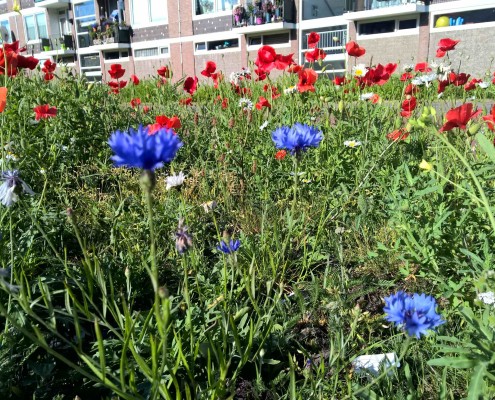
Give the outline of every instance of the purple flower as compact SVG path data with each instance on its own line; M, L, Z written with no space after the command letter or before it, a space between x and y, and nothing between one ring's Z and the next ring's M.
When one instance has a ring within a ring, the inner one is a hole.
M23 192L25 192L31 195L34 195L34 193L30 187L20 178L17 170L12 171L8 170L2 173L0 180L4 182L0 186L0 200L3 205L10 207L14 202L18 201L18 195Z
M188 234L188 230L189 228L183 224L183 220L182 217L179 221L178 230L176 233L176 248L180 255L181 254L185 253L191 246L192 248L192 239L190 235Z
M414 293L412 296L402 291L397 292L397 293L385 298L385 303L384 311L386 314L386 320L393 323L397 326L403 327L407 332L409 336L415 336L418 338L428 330L433 329L446 322L436 312L436 302L434 298L425 294Z
M113 133L108 142L115 154L112 158L116 166L122 166L140 168L147 170L153 170L157 168L161 168L164 164L172 161L175 157L178 150L184 145L172 129L161 129L150 135L147 127L139 126L138 130L130 129L128 133L119 131Z
M290 150L289 151L294 155L306 150L310 147L317 147L323 138L322 132L315 127L299 123L295 123L292 127L284 126L278 128L272 132L272 138L277 148Z
M227 243L225 241L221 241L217 247L217 251L218 250L226 254L230 254L236 252L239 248L241 244L242 243L238 240L231 240L229 241L231 242Z

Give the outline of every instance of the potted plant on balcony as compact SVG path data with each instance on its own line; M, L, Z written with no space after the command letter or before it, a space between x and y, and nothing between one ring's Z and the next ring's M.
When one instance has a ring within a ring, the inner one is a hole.
M133 35L132 28L124 23L115 23L113 27L113 32L114 42L117 43L130 43L130 37Z
M263 12L261 10L257 10L255 13L255 19L256 25L260 25L263 24Z
M235 22L237 26L239 26L245 15L245 8L241 5L237 5L234 9L233 13Z
M268 0L263 3L262 9L264 13L265 21L265 23L270 23L271 21L272 16L273 4L272 2Z
M249 18L249 23L250 25L254 25L255 21L255 5L252 3L247 5L247 18Z

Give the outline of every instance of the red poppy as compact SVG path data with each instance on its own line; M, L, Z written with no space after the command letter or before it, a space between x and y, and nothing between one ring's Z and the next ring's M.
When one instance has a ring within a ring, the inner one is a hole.
M212 73L211 76L211 77L213 80L214 84L214 88L218 88L219 83L223 78L223 74L220 72L216 73Z
M308 52L305 53L305 58L307 62L315 62L319 60L324 60L326 56L326 54L324 50L322 49L316 48L312 51Z
M346 51L349 56L355 57L357 58L362 56L367 52L364 48L359 46L355 41L351 41L346 44Z
M186 97L188 98L183 98L179 100L179 104L183 105L187 105L186 106L191 104L192 102L192 97Z
M155 119L156 123L163 127L170 129L178 129L181 127L181 123L179 118L175 115L170 118L164 115L160 115L155 117Z
M347 83L348 81L345 76L335 76L333 80L331 81L337 86L341 86Z
M150 109L150 107L146 105L142 108L144 114L145 114L149 113Z
M170 78L171 76L171 72L170 72L168 67L166 66L162 66L157 70L157 74L162 77L165 78Z
M131 80L134 85L138 85L140 82L139 78L135 75L133 73L130 77L130 82Z
M307 69L302 70L299 74L299 81L297 85L299 92L304 92L309 91L313 92L315 91L314 84L316 81L318 76L316 72L312 69L307 68Z
M127 81L123 80L119 81L110 81L108 84L108 86L110 86L112 92L116 94L119 93L120 89L124 88L127 84Z
M274 61L274 67L279 70L284 70L295 63L293 59L293 53L290 54L285 56L280 54L277 54Z
M256 105L255 106L258 110L262 110L263 107L270 108L271 108L271 104L269 103L267 99L261 96L260 96L258 101Z
M273 47L265 45L261 47L258 51L257 56L255 63L259 70L267 73L271 71L275 66L275 61L277 55Z
M191 95L192 95L196 92L197 88L198 79L195 75L195 77L188 77L185 79L183 87L185 91Z
M371 103L376 104L380 101L380 97L377 93L373 94L369 100Z
M139 98L135 98L130 101L130 104L133 109L134 108L138 107L141 103L141 99Z
M458 107L450 110L445 114L446 121L439 131L442 132L449 131L456 127L461 129L465 129L468 122L473 118L479 115L483 110L479 109L473 112L473 103L465 103Z
M470 74L463 73L455 74L456 73L452 72L450 73L449 74L449 82L456 86L461 86L467 83L468 80L470 76Z
M119 79L124 75L125 71L126 70L122 68L121 64L112 64L108 72L112 79Z
M42 69L41 67L42 72L47 73L52 73L55 71L57 64L50 61L51 60L46 60L44 63Z
M49 81L53 79L54 78L54 74L52 73L45 73L44 75L44 79L45 81Z
M414 77L410 72L406 72L402 74L400 78L400 81L405 81L413 78Z
M454 49L456 45L461 41L459 40L453 40L449 38L444 38L439 41L437 50L436 55L437 58L441 58L445 56L446 52Z
M207 60L205 69L202 71L201 72L202 75L206 77L211 77L211 76L215 71L217 67L215 62L211 61L208 61Z
M4 113L3 112L6 106L7 95L8 91L7 87L0 87L0 113Z
M297 64L293 64L288 67L287 72L295 74L300 72L303 68L303 66Z
M228 106L228 98L224 98L222 101L221 105L222 107L222 109L226 109Z
M32 70L39 64L39 60L31 56L30 57L26 57L19 54L21 52L26 51L26 47L19 48L19 41L11 43L4 43L2 47L0 47L0 75L4 75L5 73L9 76L15 76L20 68L28 68Z
M395 72L398 66L398 64L396 63L389 63L387 64L386 64L384 68L385 68L386 73L387 73L391 75Z
M54 117L57 115L57 108L55 107L50 107L49 103L44 105L41 105L37 106L32 110L34 110L36 114L35 118L37 121L41 119L44 119Z
M279 150L275 155L275 159L279 160L283 160L287 154L287 151L285 150Z
M412 115L412 111L416 108L417 102L416 98L411 96L407 96L405 100L402 102L401 109L402 110L400 114L404 117L409 117Z
M308 47L311 48L315 48L317 45L320 39L320 35L319 34L315 32L311 32L308 36L307 40L308 42Z
M444 81L439 81L439 85L437 91L438 94L443 93L446 87L450 84L449 80L442 80Z
M418 91L419 93L419 87L410 83L406 86L404 93L406 95L412 95L417 93Z
M415 65L414 71L419 72L431 72L432 70L428 65L428 63L426 62L420 62Z
M488 116L483 116L483 120L487 123L488 128L492 131L495 131L495 104L491 109L491 114L487 115ZM0 88L1 89L3 89L4 88ZM1 111L1 107L0 109Z
M395 130L387 135L387 138L393 141L400 140L405 140L409 137L410 133L403 128L402 128Z
M476 84L482 82L482 80L480 79L473 78L473 79L464 85L464 90L467 91L473 90L476 88Z
M258 68L253 71L258 75L258 76L257 80L260 81L265 80L267 77L267 72L261 69Z

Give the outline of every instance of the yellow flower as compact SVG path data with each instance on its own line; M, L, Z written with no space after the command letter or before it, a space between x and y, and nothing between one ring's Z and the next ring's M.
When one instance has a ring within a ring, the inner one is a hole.
M16 12L20 14L20 12L21 8L18 0L14 0L12 10L14 12Z
M431 171L433 169L433 165L425 160L423 159L421 163L419 164L419 168L422 169L426 171Z

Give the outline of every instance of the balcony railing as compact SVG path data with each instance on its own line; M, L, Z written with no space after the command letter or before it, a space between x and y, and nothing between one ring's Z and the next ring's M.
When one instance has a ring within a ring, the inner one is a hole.
M420 4L424 5L428 3L428 0L424 1L416 0L366 0L362 1L354 0L346 0L346 10L350 12L372 10L386 8L390 7L407 5L412 4Z
M232 27L234 28L266 24L284 22L295 23L295 11L294 0L282 0L280 1L272 1L273 5L270 7L266 7L263 2L260 2L258 6L253 5L249 7L243 6L238 6L234 7L232 18Z
M41 38L41 51L59 51L74 50L74 46L73 39L71 35L50 35L49 38Z
M70 4L70 0L36 0L34 1L36 5L36 6L40 7L51 8L55 9L68 8Z
M334 30L330 31L318 32L320 39L317 45L317 47L324 50L327 55L341 54L345 53L345 45L347 41L347 29L343 29L339 30ZM309 48L308 41L309 33L305 37L303 52L309 51L313 50Z

